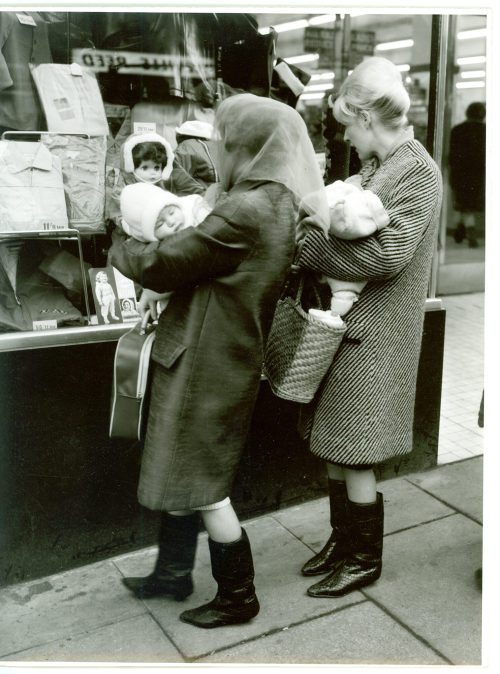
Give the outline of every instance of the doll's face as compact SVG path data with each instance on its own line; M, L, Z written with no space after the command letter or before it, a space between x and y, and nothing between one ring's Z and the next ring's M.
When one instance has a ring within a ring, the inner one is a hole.
M161 210L158 216L155 227L155 237L159 240L179 230L184 224L184 216L181 209L178 205L169 204Z
M106 273L104 272L99 272L96 276L96 281L101 282L99 283L104 283L108 282L108 278Z
M160 181L163 168L159 163L152 160L142 160L140 164L134 171L135 175L141 180L151 183L156 183Z

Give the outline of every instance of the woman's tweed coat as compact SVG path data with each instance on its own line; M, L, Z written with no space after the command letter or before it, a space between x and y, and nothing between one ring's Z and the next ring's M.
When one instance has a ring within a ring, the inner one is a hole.
M175 290L166 308L160 316L152 357L155 362L150 409L138 491L139 503L153 510L180 510L215 503L229 495L237 466L242 453L259 389L264 345L282 284L293 258L295 243L295 212L291 193L279 183L241 183L231 189L227 197L219 200L211 214L196 228L189 228L172 235L158 243L142 244L133 240L114 243L110 253L110 263L145 287L161 292Z
M310 448L312 453L330 462L348 465L374 464L411 451L415 392L425 304L442 195L442 182L439 169L419 142L412 139L400 144L378 168L374 161L362 170L362 185L379 196L390 217L390 224L373 236L350 241L331 238L327 243L319 232L311 232L304 240L298 264L337 279L349 281L369 280L347 317L348 332L312 405L315 409L310 436Z

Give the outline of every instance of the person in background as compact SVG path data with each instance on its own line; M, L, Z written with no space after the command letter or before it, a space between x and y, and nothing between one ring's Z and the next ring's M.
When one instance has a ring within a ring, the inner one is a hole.
M158 557L154 570L149 576L124 578L125 586L139 598L170 596L181 601L193 592L192 577L200 514L207 531L213 576L219 588L213 601L182 613L180 619L205 629L250 621L260 610L255 590L253 558L247 533L240 524L230 500L231 487L244 448L260 386L264 350L276 304L295 252L295 233L299 202L326 225L329 213L321 175L305 123L296 111L280 102L249 94L239 94L222 101L216 112L215 124L220 142L217 154L217 169L222 189L212 211L200 225L183 229L158 242L143 243L115 232L108 262L145 288L138 304L142 315L149 310L156 316L156 293L173 292L167 306L159 316L152 356L154 365L150 405L138 491L139 503L161 513ZM303 199L309 194L320 194L309 206Z
M478 246L477 238L480 230L484 225L485 197L486 141L486 127L485 123L486 109L484 104L480 102L473 102L467 108L465 121L457 125L451 130L449 155L450 183L453 193L455 210L458 211L459 220L454 233L454 239L458 244L467 239L469 247L474 248Z
M303 427L312 453L326 462L329 482L331 534L324 548L302 567L305 576L325 575L307 590L311 597L337 597L370 584L379 578L382 568L384 508L382 494L378 492L374 468L378 463L412 452L412 431L416 382L426 297L442 197L442 181L439 169L420 142L415 140L407 119L410 101L399 71L388 59L370 56L357 66L342 84L333 106L333 114L345 127L345 137L355 148L362 163L360 175L362 189L371 190L381 201L389 218L388 225L361 239L347 240L330 235L326 243L323 232L311 228L300 240L297 267L345 281L367 280L359 298L346 317L347 333L315 398L304 411Z
M176 128L176 137L178 144L176 148L173 168L170 183L170 188L176 195L181 196L204 193L210 185L218 181L216 166L216 142L212 139L213 127L210 123L196 120L185 122Z

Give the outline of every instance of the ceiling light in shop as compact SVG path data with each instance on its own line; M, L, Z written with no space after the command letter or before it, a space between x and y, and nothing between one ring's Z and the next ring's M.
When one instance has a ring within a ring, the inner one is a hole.
M323 98L324 96L324 92L316 92L312 93L303 93L300 97L301 100L319 100Z
M311 17L310 19L302 19L295 21L279 24L272 26L277 33L281 33L301 29L310 26L316 26L335 22L338 15L342 19L346 18L344 14L337 15L335 14L325 14ZM358 11L354 11L348 14L351 17L366 15L366 12ZM257 31L261 34L268 34L272 27L262 27Z
M277 33L280 33L300 29L307 27L308 23L307 19L295 20L297 21L288 22L274 26Z
M460 73L461 77L465 79L478 78L482 78L486 76L486 72L483 70L473 70L469 71L463 71Z
M484 63L486 62L486 57L484 56L472 56L470 57L465 57L457 58L457 61L456 61L458 65L468 65Z
M456 83L456 87L457 89L476 88L484 88L485 86L485 82L483 81L468 81L464 82L458 82Z
M479 28L481 29L476 29L461 31L457 33L457 39L462 40L486 37L487 33L487 28Z
M400 49L412 47L414 43L414 39L405 39L391 42L381 43L375 46L376 50L381 51L387 51Z
M287 22L280 24L273 25L272 27L277 33L281 33L295 30L302 29L308 26L308 19L301 19L295 21ZM258 32L262 34L267 34L271 31L271 27L264 27L260 28Z
M305 54L296 56L288 57L284 57L284 60L289 64L293 64L304 63L314 61L319 59L319 54L315 53Z
M317 73L312 75L311 80L311 81L324 80L331 80L335 78L335 73L333 72L326 72L322 73Z
M308 24L312 26L317 25L325 24L326 23L335 22L337 14L326 14L324 15L320 15L313 17L309 19ZM342 18L345 15L341 15Z
M410 65L408 64L401 64L396 66L399 71L404 72L408 72L410 69Z
M334 87L333 82L329 82L331 83L310 84L306 86L305 91L309 92L310 91L326 91L331 89Z

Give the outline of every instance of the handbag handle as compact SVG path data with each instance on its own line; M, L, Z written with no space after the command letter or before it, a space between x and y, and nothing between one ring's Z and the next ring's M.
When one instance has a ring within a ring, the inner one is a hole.
M295 292L294 302L296 305L300 305L304 288L306 275L302 272L299 277L299 281L297 287L296 294ZM322 305L321 297L316 286L314 282L311 283L314 293L315 297L319 307L323 306Z

